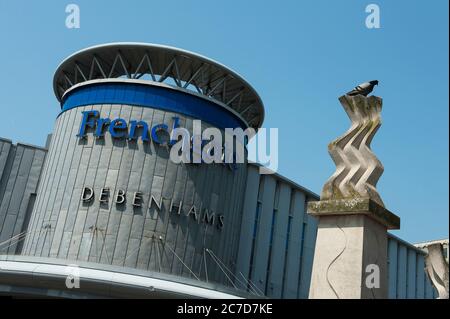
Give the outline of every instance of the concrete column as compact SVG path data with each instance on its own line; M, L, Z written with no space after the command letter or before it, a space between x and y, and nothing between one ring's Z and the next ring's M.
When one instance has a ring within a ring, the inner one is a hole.
M399 218L369 199L358 199L356 200L340 200L313 202L309 203L308 207L309 213L319 219L309 298L314 299L363 299L388 298L387 237L387 229L399 227Z

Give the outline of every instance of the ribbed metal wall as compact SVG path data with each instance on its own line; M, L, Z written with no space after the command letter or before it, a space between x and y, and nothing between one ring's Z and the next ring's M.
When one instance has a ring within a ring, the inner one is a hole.
M57 118L47 160L42 175L42 181L30 222L29 233L24 248L24 254L103 263L151 270L178 275L206 279L206 267L209 280L226 284L230 283L214 259L204 249L209 248L228 268L233 269L239 243L239 233L246 176L246 165L242 166L234 172L224 165L178 165L169 160L167 149L147 142L119 139L113 140L109 133L102 139L95 139L91 132L84 141L77 137L83 111L95 109L99 111L102 118L146 121L150 126L163 123L171 127L174 115L180 118L180 125L192 132L193 118L154 109L127 105L96 105L75 108L64 112ZM207 208L225 216L225 225L221 230L175 213L169 214L170 199L183 202L183 209L185 213L195 204L198 209ZM123 207L112 204L113 194L119 189L126 190L128 199L132 198L134 191L144 192L144 206L140 209L133 208L129 200ZM86 186L92 187L97 193L97 199L88 204L81 202L82 189ZM103 187L109 187L111 194L108 205L101 205L98 200L98 192ZM162 195L164 209L157 211L154 204L149 210L150 194L158 199Z
M388 239L388 265L389 299L432 299L437 298L437 293L431 283L425 269L425 253L419 249L391 234Z
M277 175L260 175L256 165L249 165L241 229L241 238L237 263L237 274L250 279L251 283L246 287L240 287L274 298L307 298L308 294L317 227L317 221L306 213L306 202L316 196L287 180Z
M11 141L0 138L0 244L0 254L15 254L20 253L22 245L20 234L26 231L36 195L37 188L46 153L46 149L22 144L13 145ZM14 237L19 240L5 242Z

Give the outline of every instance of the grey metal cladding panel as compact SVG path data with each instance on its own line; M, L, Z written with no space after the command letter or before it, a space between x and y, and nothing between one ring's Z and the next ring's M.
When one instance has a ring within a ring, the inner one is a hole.
M76 114L72 112L66 116L66 120L64 126L63 138L59 141L58 154L58 162L54 172L55 176L53 180L52 187L52 191L53 193L48 207L52 207L55 211L61 204L61 200L64 193L65 187L69 173L72 156L71 150L73 149L72 143L75 143L74 137L71 135L74 126L73 122Z
M305 214L304 219L306 222L303 247L302 248L302 256L300 272L299 297L304 299L308 298L309 292L310 282L312 271L312 267L313 263L315 246L317 231L317 219L309 215Z
M67 214L67 210L61 210L59 214L57 223L56 225L52 243L50 250L50 257L57 257L58 255L63 236L64 232L64 225L66 218Z
M92 239L88 260L91 262L99 262L102 251L104 249L103 244L104 240L102 235L100 231L98 231L93 234Z
M64 232L63 235L60 246L58 254L58 258L67 258L69 248L72 235L72 232L70 231L66 232Z
M62 117L63 124L62 125L62 131L58 132L58 138L56 147L56 153L53 158L52 164L53 164L49 172L50 178L48 182L43 203L42 202L41 210L45 212L44 220L50 219L50 216L46 216L48 212L52 212L51 207L53 206L56 193L63 163L64 163L63 159L65 155L65 148L66 144L65 137L67 137L67 128L73 115L73 111Z
M416 251L412 250L413 249L408 249L407 256L407 260L408 260L407 264L408 270L407 275L407 298L410 299L415 299L416 297L416 277L417 273L416 266L416 255L417 257Z
M17 147L12 145L9 149L8 155L6 161L3 171L0 177L0 225L1 223L2 213L1 209L2 203L4 200L4 196L12 170L15 160L17 149Z
M111 157L110 158L109 169L112 170L119 170L122 156L123 149L119 147L116 147L112 149Z
M232 240L230 231L232 230L232 212L230 204L233 184L232 176L222 167L218 168L218 173L221 177L221 182L218 201L218 206L220 207L225 219L225 225L216 236L212 242L208 243L208 248L212 250L216 256L220 256L224 258L226 254L225 247L231 245L231 240ZM227 280L223 273L215 262L214 262L208 270L208 275L215 280L219 282L223 282ZM206 173L206 170L201 170L197 176L199 187L201 184L204 176L200 173ZM220 240L221 237L227 240ZM228 263L224 259L223 262ZM196 245L195 241L193 244Z
M81 242L77 259L80 260L84 261L88 261L91 245L93 241L93 233L91 232L84 232L82 235Z
M186 232L183 232L183 228L179 226L178 227L176 241L176 245L174 250L178 257L179 255L181 260L182 260L183 256L184 256L186 239ZM172 265L171 273L175 275L180 275L182 272L184 266L183 265L179 259L175 259Z
M169 160L167 163L167 167L165 177L162 193L162 196L166 198L172 198L174 193L175 185L177 178L178 169L178 165Z
M33 161L28 173L28 177L23 197L22 196L18 217L13 234L15 235L19 233L24 230L24 226L24 222L32 217L26 215L31 214L32 207L29 207L30 203L30 197L32 193L35 193L38 185L40 174L45 156L45 151L37 149L33 149ZM33 201L34 204L34 198Z
M186 267L192 268L192 266L194 259L195 250L193 246L195 239L195 228L192 228L198 226L196 222L191 215L184 220L181 226L186 228L186 237L185 250L182 258L187 266L182 268L181 275L190 277L189 269ZM197 166L193 165L185 165L186 169L188 173L188 179L186 183L186 188L184 192L183 209L186 215L189 211L192 205L196 205L196 184L198 179L200 175L200 171Z
M34 156L34 149L20 145L19 144L18 148L24 151L20 161L20 165L15 175L13 187L12 191L9 196L3 196L3 203L8 202L8 206L4 205L3 207L6 207L6 218L3 218L3 226L0 222L0 242L10 238L15 235L16 235L21 231L23 222L25 218L25 214L27 205L22 202L28 202L29 194L33 191L28 182L31 168ZM7 249L10 253L16 246ZM17 157L15 160L19 160Z
M63 233L65 220L70 203L71 195L74 188L78 166L76 170L72 167L74 166L75 152L78 143L76 135L78 130L79 120L77 112L73 111L69 116L69 122L67 128L67 134L65 134L64 142L67 146L63 159L64 163L62 168L61 175L58 182L58 190L52 207L53 210L50 219L53 220L57 220L57 227L60 227L53 234L52 244L49 253L50 255L58 254L60 242Z
M425 269L424 256L420 254L417 254L416 267L417 272L416 283L416 298L421 299L425 298Z
M149 237L143 236L140 245L140 247L137 258L137 268L142 269L147 269L149 263L151 251L153 245L153 241L151 237Z
M107 171L110 165L111 154L112 152L112 148L108 148L104 146L103 145L102 150L98 164L98 171L103 170Z
M11 198L16 180L20 167L21 160L24 150L23 148L17 148L12 165L10 174L5 187L3 198L0 208L0 226L1 227L6 217L8 213L8 209L11 201ZM0 228L0 232L2 232L1 228Z
M135 268L137 264L137 260L139 249L141 244L141 240L140 239L130 238L128 245L126 257L125 255L125 261L124 266L127 267L131 267Z
M120 165L118 177L116 185L116 189L126 190L129 182L130 175L132 162L133 160L134 151L128 149L124 149L122 154L122 158L121 165Z
M273 176L265 175L263 181L264 185L263 190L264 193L262 199L263 200L261 208L260 219L257 233L257 237L255 251L254 272L252 278L250 278L258 288L264 291L266 278L268 256L269 252L269 237L266 235L270 233L272 217L274 205L274 200L276 180Z
M100 258L100 263L112 264L112 258L116 239L116 235L110 235L106 234L105 236L104 234L104 242L102 252Z
M79 205L79 202L81 198L82 190L81 188L74 188L72 192L72 198L69 207L64 227L64 232L72 231L73 229Z
M283 296L286 298L296 298L297 296L300 262L302 237L303 221L305 214L305 202L306 198L304 193L298 190L297 189L294 193L293 207L291 209L293 217L290 234L286 264L286 275L285 290Z
M131 170L131 166L134 154L134 149L130 148L130 145L125 138L120 140L115 140L112 142L113 146L122 148L122 152L120 164L119 169L119 176L116 187L119 188L125 189L128 184L128 177ZM125 121L129 122L131 118L132 107L130 106L122 105L120 112L120 117L124 119Z
M109 217L108 224L106 232L106 234L110 236L117 237L118 232L120 225L121 216L122 214L116 210L115 209L111 209L110 215Z
M7 214L5 219L4 220L3 228L1 234L0 238L0 242L2 242L10 238L13 232L16 219L16 215ZM4 252L7 251L7 244L5 247L1 247L1 248L0 252Z
M213 178L213 174L211 170L215 168L211 165L203 165L198 169L201 169L203 173L201 178L198 182L199 186L196 190L197 192L195 201L194 201L198 208L200 213L199 219L201 218L201 211L210 207L210 192L211 178ZM193 243L196 250L193 261L192 268L194 272L198 272L201 268L203 264L203 254L204 252L203 248L205 241L205 231L206 225L201 223L199 220L200 224L196 225L192 224L194 228L195 236ZM217 232L217 237L214 239L219 240L222 234ZM222 258L225 255L221 254Z
M282 294L283 276L285 261L285 244L287 235L286 231L288 223L289 210L290 208L291 188L285 183L281 183L280 188L279 202L275 226L272 250L272 259L270 277L270 283L273 288L271 291L271 297L276 298L280 298Z
M26 217L29 220L27 226L27 232L28 232L23 245L22 254L29 254L31 247L31 240L35 234L33 230L33 224L36 219L37 213L35 210L37 206L39 196L38 191L38 186L43 184L42 177L46 168L46 156L47 152L42 150L36 150L34 163L32 169L30 173L30 183L36 183L33 192L37 194L33 201L33 207L30 207L31 210L26 213L31 215Z
M81 155L80 163L79 165L77 177L75 183L74 188L83 188L88 169L89 158L90 158L92 148L83 148Z
M39 238L44 236L42 226L46 211L45 210L45 202L49 195L50 191L48 190L48 186L53 184L49 180L54 177L54 171L55 157L58 151L60 137L59 133L64 123L65 116L63 116L58 118L56 122L55 135L50 144L49 155L48 160L45 165L43 175L43 180L38 193L37 199L33 213L31 228L32 232L29 237L31 241L30 252L32 254L39 254L41 250L38 244L43 241Z
M391 299L396 299L397 295L397 266L398 242L393 238L388 238L388 283L389 287L388 292L388 297Z
M244 199L244 193L243 191L245 188L247 176L247 166L241 165L237 172L235 172L235 176L236 182L233 190L234 192L232 203L233 203L232 212L231 244L223 258L227 258L228 265L234 273L236 270L236 264L238 251L239 247L240 237L240 231L242 219L242 207ZM210 236L214 236L213 232Z
M172 215L172 219L176 219L178 228L176 235L176 242L174 252L183 260L186 252L186 248L187 244L189 231L188 226L188 220L182 216L176 216ZM173 200L179 203L183 201L186 188L187 179L187 170L180 165L177 169L178 171L177 176L177 180L174 187L175 187ZM181 275L184 269L184 265L179 261L174 261L172 268L172 273Z
M144 145L143 145L141 140L139 140L136 144L136 152L134 157L133 158L133 163L131 166L131 172L134 173L142 174L142 170L144 166L145 156L144 149Z
M237 228L236 222L236 218L241 218L241 212L238 212L236 209L240 199L240 192L241 194L244 187L244 185L241 185L241 177L243 172L244 172L242 167L239 169L233 172L227 169L226 171L222 166L222 170L228 175L229 179L229 189L228 207L224 213L226 213L226 217L231 227L228 227L225 232L221 231L220 235L224 238L229 238L229 245L222 244L220 254L225 258L224 262L228 265L235 261L231 260L235 247L236 236L240 235L236 232ZM210 197L208 193L204 196L210 200L211 196ZM214 172L210 172L210 177L213 177ZM213 169L217 167L211 166L209 167ZM207 188L205 192L210 192ZM219 241L222 243L225 241L221 240Z
M35 186L34 191L35 192L36 192L39 185L40 179L43 169L47 152L42 150L35 150L35 154L34 159L30 173L29 179L29 183Z
M129 241L132 219L133 215L123 214L121 218L119 227L117 235L117 239L114 252L113 259L113 264L118 265L124 265L125 257L127 253L128 239Z
M78 210L77 215L72 234L72 238L71 239L67 258L72 260L76 260L78 256L79 250L80 247L83 234L84 222L87 214L87 210Z
M237 260L236 264L237 274L242 273L246 279L248 277L253 235L253 228L255 220L256 209L258 193L258 189L260 176L257 168L249 165L248 169L246 185L243 208L240 238L240 242Z
M236 269L238 260L238 253L241 241L241 231L243 215L243 210L245 198L245 191L247 180L247 176L248 174L247 167L241 177L241 189L238 191L239 195L239 200L238 204L236 208L236 216L235 223L236 227L234 236L235 240L235 248L233 253L234 269L233 269L236 273ZM240 277L241 281L243 279Z
M8 209L8 214L17 214L19 210L25 190L32 164L34 156L34 150L29 148L24 148L23 154L17 176L15 181L14 186L11 197L11 200ZM17 146L22 148L22 146Z
M9 154L12 146L11 142L1 141L0 142L0 180L2 179L4 172L5 174L5 169ZM1 196L0 199L1 201Z
M398 251L397 272L397 298L400 299L405 299L406 297L407 279L407 247L399 243Z
M156 159L156 158L153 154L149 154L145 153L145 159L143 164L142 175L141 177L139 189L143 190L147 190L150 191L152 186L153 180L153 175Z
M425 278L425 298L428 299L434 299L434 289L432 285L431 281L428 275L426 275Z

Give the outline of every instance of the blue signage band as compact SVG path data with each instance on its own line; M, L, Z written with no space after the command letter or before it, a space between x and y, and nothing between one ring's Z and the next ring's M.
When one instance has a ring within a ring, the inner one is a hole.
M146 107L177 113L201 120L222 129L229 128L236 128L240 127L245 130L247 126L240 118L235 115L214 102L186 93L180 92L169 88L133 83L96 83L90 85L82 86L70 92L66 95L61 103L62 112L81 106L103 104L119 104Z

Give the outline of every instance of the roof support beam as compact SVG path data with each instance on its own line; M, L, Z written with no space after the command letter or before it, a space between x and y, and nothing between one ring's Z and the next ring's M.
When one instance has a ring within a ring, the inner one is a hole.
M197 70L189 79L185 84L183 87L183 88L187 88L191 83L198 75L203 70L204 66L204 64L202 64Z
M243 87L239 92L232 97L227 103L226 101L226 105L229 105L227 106L231 105L232 102L237 98L242 95L245 89Z
M157 81L159 82L163 82L168 76L168 74L174 62L174 59L172 59L172 60L161 75L159 80Z
M95 55L94 56L91 65L90 73L89 75L89 79L92 79L95 65L97 65L97 66L101 73L104 79L105 77L106 79L106 75L101 66Z
M241 112L240 113L242 117L249 109L250 111L250 108L255 104L253 103L249 105Z
M210 90L206 93L207 95L211 96L214 91L226 80L227 76L226 74L225 76L223 76L221 80Z
M123 70L128 78L130 78L130 76L129 72L126 67L123 59L120 52L118 52L113 63L111 70L108 76L108 78L111 78L114 72L117 62L119 61L123 69Z
M87 79L80 67L78 63L76 61L75 66L76 70L75 71L75 80L76 78L75 82L77 82L77 72L80 73L84 80L85 81L87 81Z
M143 72L138 75L139 72L145 61L147 64L151 76L153 81L156 81L155 74L154 74L150 58L149 59L148 53L146 53L140 62L135 72L134 77L135 79L139 79L141 77L146 73L144 72ZM144 68L143 71L145 70Z

